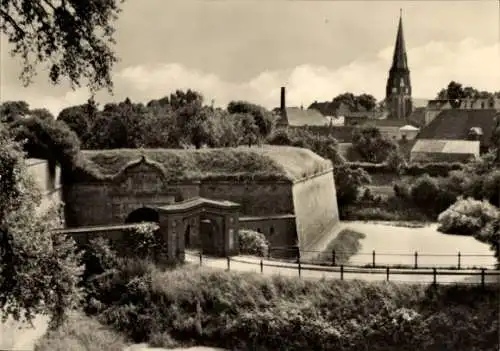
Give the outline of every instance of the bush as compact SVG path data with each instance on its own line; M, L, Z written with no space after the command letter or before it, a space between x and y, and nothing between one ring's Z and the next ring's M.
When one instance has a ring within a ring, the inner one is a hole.
M113 351L120 351L124 350L126 346L124 338L119 334L108 329L95 320L79 314L74 314L61 327L54 331L50 331L37 342L35 347L35 351L93 351L102 351L106 350Z
M264 234L256 231L244 229L240 229L238 233L239 237L239 244L240 254L256 255L262 257L267 255L269 248L269 244Z
M441 224L439 230L445 233L449 233L469 235L475 235L489 223L500 217L499 209L492 205L485 200L481 201L470 198L465 199L461 198L438 216L438 222Z
M99 295L100 308L95 312L101 321L124 333L138 342L147 342L155 338L157 346L163 346L157 333L167 333L178 341L232 349L281 350L368 350L414 350L417 344L419 349L434 350L496 350L498 331L498 294L495 288L462 287L452 286L428 287L421 285L330 280L308 280L279 276L264 276L253 273L236 273L189 267L160 273L152 267L141 270L129 267L107 279ZM166 343L172 343L171 337L165 337ZM460 331L457 338L457 325Z
M464 168L464 164L460 163L429 163L421 164L415 163L407 166L404 170L404 174L411 176L420 176L426 174L433 177L446 177L452 171L461 170Z

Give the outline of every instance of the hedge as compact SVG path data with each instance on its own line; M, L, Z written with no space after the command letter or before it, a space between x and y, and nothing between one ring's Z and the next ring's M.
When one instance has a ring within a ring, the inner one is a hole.
M411 164L402 167L402 171L403 175L416 176L427 174L433 177L447 177L450 171L461 170L464 168L464 164L460 163L448 163L444 162L442 163ZM395 173L394 169L385 163L377 163L379 164L364 162L347 162L346 165L352 169L361 168L370 174L391 174Z

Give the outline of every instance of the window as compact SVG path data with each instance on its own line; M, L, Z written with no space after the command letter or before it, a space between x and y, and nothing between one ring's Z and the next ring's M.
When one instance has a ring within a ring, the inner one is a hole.
M481 108L484 109L485 107L485 103L483 102L481 102Z
M270 235L273 235L274 233L274 227L271 226L270 231Z

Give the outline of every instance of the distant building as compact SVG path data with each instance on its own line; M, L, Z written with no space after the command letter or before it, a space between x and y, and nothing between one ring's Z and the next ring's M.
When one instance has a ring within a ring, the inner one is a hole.
M500 112L493 109L463 110L465 109L446 109L441 111L430 123L422 127L416 139L452 140L475 140L480 142L480 149L481 153L487 152L491 146L491 139L493 131L495 127L495 121L496 117L500 117Z
M471 140L441 140L422 139L417 140L411 151L410 158L410 162L465 162L479 158L480 152L480 142Z
M390 67L386 88L386 96L385 101L389 114L389 119L403 120L407 119L413 110L412 105L412 89L410 77L410 72L408 64L407 56L403 31L402 15L401 14L399 22L396 41L391 68Z
M286 107L286 88L282 86L281 91L280 107L278 111L279 116L276 123L277 127L285 127L292 126L290 127L321 126L328 126L331 121L321 114L318 110L314 109L305 109L302 107Z

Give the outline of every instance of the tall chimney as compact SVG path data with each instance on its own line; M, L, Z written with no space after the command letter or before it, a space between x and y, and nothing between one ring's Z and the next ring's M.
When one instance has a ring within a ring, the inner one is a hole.
M285 87L281 87L281 97L280 108L283 112L286 108L286 91Z

